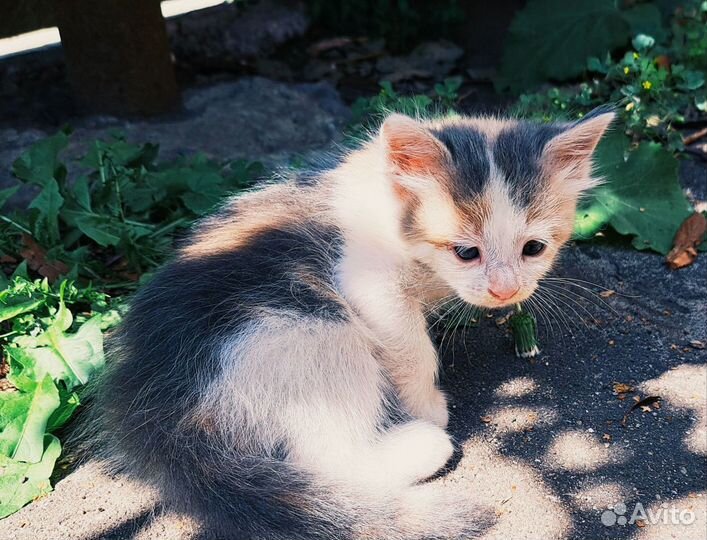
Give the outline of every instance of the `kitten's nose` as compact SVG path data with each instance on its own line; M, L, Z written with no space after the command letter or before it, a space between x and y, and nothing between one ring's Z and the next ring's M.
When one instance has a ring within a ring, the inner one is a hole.
M488 291L492 296L498 299L503 301L507 300L511 298L518 292L520 287L513 288L509 288L497 289L489 288Z
M488 275L488 291L491 296L502 301L510 300L520 289L520 283L512 269L507 266L501 266L496 268Z

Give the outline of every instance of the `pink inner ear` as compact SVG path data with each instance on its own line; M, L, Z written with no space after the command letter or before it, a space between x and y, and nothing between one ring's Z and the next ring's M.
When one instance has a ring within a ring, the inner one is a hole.
M389 117L382 126L382 136L386 146L388 158L391 165L400 172L413 175L417 174L436 173L442 169L445 150L437 139L423 126L416 121L406 116L396 114Z

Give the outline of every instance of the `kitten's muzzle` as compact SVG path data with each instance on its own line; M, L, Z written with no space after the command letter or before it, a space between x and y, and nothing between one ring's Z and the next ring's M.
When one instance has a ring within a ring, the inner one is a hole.
M503 301L507 301L514 297L519 291L520 287L519 286L514 288L499 288L501 289L488 288L488 293L493 297L499 300Z

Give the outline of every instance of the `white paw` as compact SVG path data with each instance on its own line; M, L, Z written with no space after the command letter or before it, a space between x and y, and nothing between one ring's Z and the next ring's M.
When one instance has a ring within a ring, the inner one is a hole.
M442 429L432 424L422 421L413 422L413 445L409 448L414 450L413 455L417 462L417 467L416 480L423 480L433 475L438 471L446 464L453 454L454 448L449 435Z
M397 483L408 485L430 477L443 467L452 455L454 449L450 438L444 430L429 422L421 420L415 420L399 426L387 432L378 449L379 454L373 458L375 462L382 465L386 472L386 484Z

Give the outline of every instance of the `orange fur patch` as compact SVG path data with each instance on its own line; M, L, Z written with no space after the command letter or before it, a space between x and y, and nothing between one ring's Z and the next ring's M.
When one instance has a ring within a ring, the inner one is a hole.
M259 191L249 193L238 198L224 211L206 220L194 236L191 243L183 248L178 255L185 258L198 258L235 250L246 245L256 236L268 230L296 226L317 215L323 215L323 201L317 200L313 190L285 183L272 185Z

